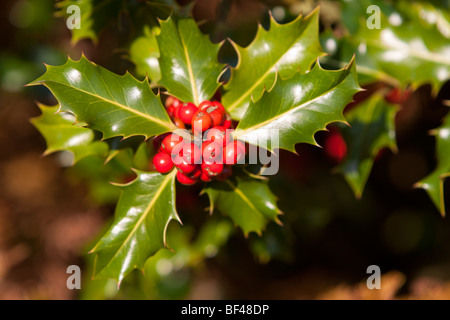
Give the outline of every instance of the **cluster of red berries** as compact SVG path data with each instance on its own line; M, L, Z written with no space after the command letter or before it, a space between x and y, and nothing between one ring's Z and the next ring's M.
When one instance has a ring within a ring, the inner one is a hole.
M245 158L246 149L244 142L232 140L231 134L232 130L232 120L220 102L214 101L204 101L197 106L192 103L183 103L171 96L165 102L166 109L173 122L182 131L166 134L156 137L158 152L153 159L153 167L161 173L169 173L175 166L177 170L177 180L184 185L192 185L199 181L209 182L215 179L224 180L231 176L232 172L231 165L241 163Z

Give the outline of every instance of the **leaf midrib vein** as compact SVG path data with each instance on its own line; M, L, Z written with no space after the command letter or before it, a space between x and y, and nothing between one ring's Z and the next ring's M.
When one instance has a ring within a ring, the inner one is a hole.
M238 186L236 186L228 180L225 180L225 181L234 191L235 192L248 204L250 208L257 212L262 216L265 218L264 214L254 206L252 202L242 193L243 192L236 187Z
M198 105L200 103L196 84L193 71L192 66L186 44L185 43L183 37L179 33L180 38L184 51L187 66L190 79L191 89L193 94L194 104Z
M62 82L55 81L53 80L47 81L57 83L70 89L72 89L83 93L97 98L104 101L104 102L112 104L117 106L120 108L148 119L161 125L171 130L174 130L173 125L169 125L161 120L157 118L156 118L132 108L119 103L108 99L97 94L92 93L76 87L73 87Z
M146 208L141 216L135 224L133 228L117 250L115 254L110 258L108 264L102 268L102 270L106 269L118 255L118 253L122 250L126 243L130 240L132 235L136 232L137 229L145 219L148 215L151 209L154 205L156 201L157 200L168 183L173 177L176 173L176 170L173 170L171 173L167 174L167 175L160 187L154 195L152 199ZM93 249L94 252L97 246Z
M259 84L271 73L273 68L278 64L288 51L292 49L293 46L297 43L304 33L304 31L308 28L305 28L301 34L295 39L287 50L282 54L280 56L268 69L245 93L241 95L239 99L234 102L234 103L227 107L227 110L230 112L235 109L242 100L243 100L252 93ZM249 48L245 48L246 51Z
M238 138L240 136L245 135L248 131L252 131L260 128L280 118L305 106L314 102L320 98L327 94L333 90L338 89L339 86L344 82L347 77L345 79L335 86L326 91L314 98L298 105L286 111L262 122L253 126L249 127L245 129L237 130L234 132L237 133L233 135L234 138ZM239 129L239 125L238 128L236 129Z

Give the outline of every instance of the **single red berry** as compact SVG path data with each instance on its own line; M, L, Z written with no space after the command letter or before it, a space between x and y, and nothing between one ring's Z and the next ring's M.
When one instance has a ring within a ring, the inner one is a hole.
M154 156L153 161L154 168L159 172L162 173L166 173L172 170L174 166L174 165L170 156L166 153L159 152Z
M222 157L222 145L213 141L204 141L202 145L202 156L205 162L206 161L211 161L222 162L221 155Z
M198 109L201 110L203 110L211 106L213 106L213 103L211 101L207 100L206 100L202 102L198 105Z
M174 109L173 105L171 105L167 108L167 112L170 118L173 118L174 117L175 107Z
M185 125L183 121L177 117L176 116L173 120L174 124L179 128L181 129L185 129Z
M168 96L166 100L165 101L165 107L167 108L174 105L174 104L178 104L181 102L178 99L172 96Z
M221 174L217 176L217 180L222 181L223 181L231 177L232 173L232 167L227 165L226 164L223 168L222 172Z
M385 97L386 101L387 101L394 104L401 104L405 102L409 97L411 93L411 91L407 89L403 90L399 88L394 88L388 92Z
M187 163L192 164L196 164L201 163L201 151L199 147L196 144L192 143L185 143L182 148L182 157Z
M197 165L188 163L181 155L177 155L173 157L172 160L174 164L177 169L185 174L189 174L193 172L196 169Z
M170 155L175 156L175 155L180 153L184 144L183 139L183 138L177 135L173 134L168 134L163 140L161 144L161 148L160 150Z
M180 100L176 99L172 105L174 108L174 117L180 118L179 117L179 111L182 105L182 102Z
M221 103L217 101L213 101L212 103L213 105L219 107L225 114L226 110L225 109Z
M210 177L214 177L217 176L222 173L224 167L222 163L213 162L203 161L201 166L201 170Z
M209 140L214 141L224 146L228 143L232 141L231 134L232 130L227 130L225 127L221 126L215 126L206 131L206 139Z
M181 105L178 112L178 118L180 118L184 123L185 124L191 124L193 115L195 114L198 109L193 103L189 103L189 102Z
M327 156L333 160L334 162L338 163L342 162L345 157L347 153L347 145L341 134L337 131L332 131L328 134L324 144L324 150Z
M227 113L226 112L225 116L222 126L227 129L233 128L232 127L232 120L229 114Z
M180 171L178 171L177 174L177 178L178 182L179 182L184 185L190 186L195 184L196 183L198 179L196 178L189 177L189 176L185 174Z
M192 118L192 122L191 123L193 131L198 132L203 132L210 128L212 124L212 120L210 115L206 112L203 110L198 110L194 115Z
M215 126L221 125L224 120L225 116L225 112L222 110L217 106L214 105L207 108L204 108L203 111L206 111L210 116L212 120L212 125Z
M208 182L212 181L212 178L202 171L201 175L200 176L200 180L204 182Z
M245 156L245 144L240 141L234 141L227 144L224 149L224 163L229 165L233 165L239 163Z
M166 99L165 103L165 107L166 107L168 112L171 117L178 117L178 110L182 103L176 98L172 96L170 96Z

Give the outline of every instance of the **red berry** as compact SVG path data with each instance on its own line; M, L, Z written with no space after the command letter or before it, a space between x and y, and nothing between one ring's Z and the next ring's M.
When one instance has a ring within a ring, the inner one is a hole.
M225 112L218 107L216 106L211 106L202 110L206 111L209 114L212 120L212 125L215 126L221 125L224 120L225 114Z
M201 166L202 171L210 177L213 177L217 176L222 173L224 167L222 163L212 162L204 161Z
M206 135L206 139L209 140L214 141L222 145L224 147L227 143L232 141L231 136L231 134L232 130L227 130L225 127L221 126L215 126L210 129L207 130Z
M232 168L231 166L225 165L221 174L217 176L217 180L222 181L223 181L229 178L232 174Z
M196 168L196 166L195 164L191 164L184 160L182 156L178 155L177 154L174 158L173 156L173 162L175 166L178 170L183 172L185 174L189 174L193 172Z
M226 110L225 109L221 103L217 101L213 101L212 103L213 105L219 107L225 114Z
M164 138L161 144L161 148L160 150L170 155L175 156L175 155L180 153L183 146L184 145L183 138L179 136L174 134L170 134Z
M182 148L182 156L185 161L190 164L196 164L201 163L201 151L199 147L196 144L192 143L185 143Z
M191 123L193 131L198 132L203 132L210 128L212 124L212 120L210 115L206 112L203 110L198 110L194 115L192 118L192 122Z
M405 102L409 97L411 92L408 89L404 90L403 90L399 88L393 88L392 90L387 93L385 97L386 101L387 101L394 104L401 104Z
M229 114L227 113L226 112L225 116L222 126L227 129L230 129L232 126L232 120Z
M201 175L200 176L200 180L204 182L208 182L212 181L212 178L202 171Z
M173 120L174 124L179 128L181 129L185 129L185 125L183 121L177 117L176 116Z
M324 143L324 150L327 156L337 163L340 163L345 158L347 151L347 147L346 143L341 134L337 131L331 131L329 135L327 137Z
M227 144L224 149L224 163L230 165L236 164L237 163L241 161L245 156L245 145L240 141L234 141Z
M192 103L183 103L179 109L178 114L178 118L180 118L184 123L185 124L191 124L193 115L195 114L198 108Z
M202 145L202 156L205 162L206 161L211 161L222 162L222 145L217 143L214 141L204 141Z
M170 118L173 118L174 117L175 107L174 109L173 105L171 105L167 108L167 112Z
M179 111L182 105L181 101L180 101L177 99L176 99L173 104L174 110L174 117L180 118L179 117Z
M170 156L166 153L159 152L154 156L153 160L153 164L156 170L161 173L166 173L172 170L172 169L174 165Z
M177 174L177 179L181 184L189 186L194 184L197 182L197 178L193 178L188 176L180 171L178 171Z
M174 105L175 104L179 104L180 101L176 98L172 96L168 96L166 100L165 101L165 107L167 108Z
M180 105L181 107L181 102L176 98L172 96L170 96L166 99L165 104L165 105L170 116L173 117L178 117L178 112Z
M208 107L213 106L213 103L210 101L206 100L202 102L198 105L198 109L201 110L208 108Z

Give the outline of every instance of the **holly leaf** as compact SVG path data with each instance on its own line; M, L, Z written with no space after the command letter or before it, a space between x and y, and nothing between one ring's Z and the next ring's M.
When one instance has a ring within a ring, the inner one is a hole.
M145 76L149 76L153 83L157 83L161 78L161 73L159 65L158 58L160 54L158 44L154 35L148 26L143 27L143 35L139 37L134 40L130 47L130 57L132 61L136 64L136 71L138 75Z
M137 135L141 135L147 138L177 129L171 121L158 96L152 92L147 79L140 82L127 73L122 76L117 75L88 61L84 56L78 61L69 60L62 66L48 66L45 74L29 85L44 85L49 88L60 104L60 111L70 112L76 115L78 121L85 122L91 128L102 132L104 139L116 136L122 136L126 138Z
M270 90L274 85L278 75L284 78L289 78L299 71L303 73L307 72L317 57L323 55L318 36L318 24L319 10L317 9L305 17L300 16L292 22L285 24L278 24L272 16L268 32L260 24L256 36L252 43L245 49L232 42L238 54L239 59L237 68L232 69L232 77L225 87L227 91L224 95L222 101L225 107L234 119L240 120L252 101L260 99L265 89Z
M169 222L173 219L181 222L175 209L175 181L176 169L166 175L155 173L136 171L137 178L129 184L121 185L122 193L116 208L115 218L109 229L91 251L96 254L94 273L94 277L105 278L114 278L120 283L127 274L136 267L142 269L147 258L166 246L165 233Z
M161 31L157 38L160 51L160 56L159 60L162 76L159 84L165 87L170 94L185 102L192 102L197 105L202 101L210 99L214 94L220 85L218 81L224 66L217 61L217 57L221 44L215 44L211 43L207 35L203 35L193 19L181 19L177 23L171 18L161 21Z
M107 143L95 140L94 132L87 128L74 124L75 120L72 114L61 112L58 113L59 106L45 106L39 103L38 105L42 113L40 116L31 119L32 124L35 126L45 139L47 144L47 148L43 155L47 155L59 151L70 151L73 155L73 164L85 157L91 155L97 155L105 158L108 151L108 147Z
M221 213L230 217L236 225L242 228L245 235L247 235L251 232L261 233L269 221L273 221L280 223L278 216L281 212L276 205L276 196L270 191L267 180L259 180L248 177L242 177L236 176L235 178L226 180L222 182L216 181L208 185L202 192L207 194L211 202L210 211L212 213L216 207Z
M373 166L375 158L381 149L388 148L396 151L395 124L395 116L396 110L395 106L386 102L383 96L377 92L370 96L370 97L347 112L346 111L345 116L350 126L344 127L340 130L347 144L347 154L345 159L338 167L338 171L342 173L357 197L361 196L365 185Z
M234 138L246 141L272 151L276 148L283 148L295 153L295 144L304 142L317 145L313 135L320 130L325 130L327 124L337 121L345 122L342 109L351 101L354 94L360 90L357 79L354 61L353 59L348 66L343 69L335 71L329 71L322 69L318 62L311 71L305 74L298 73L289 79L279 79L272 90L264 93L263 97L255 103L251 102L247 111L233 134Z
M404 87L411 85L413 89L430 82L435 92L446 81L450 78L450 57L449 52L450 48L448 39L438 29L436 25L425 27L416 20L404 21L400 14L396 13L388 17L381 15L381 29L370 29L366 27L365 20L361 22L358 33L345 39L346 45L343 49L342 59L346 59L356 52L356 58L358 70L364 70L369 77L365 83L369 80L391 80L387 77L395 79L388 82L395 86L400 85Z
M448 113L442 125L434 131L436 138L436 148L437 166L434 171L416 184L416 187L426 190L431 199L438 209L443 217L445 216L444 187L444 182L446 178L450 176L450 113Z

